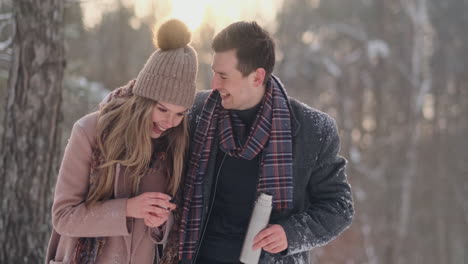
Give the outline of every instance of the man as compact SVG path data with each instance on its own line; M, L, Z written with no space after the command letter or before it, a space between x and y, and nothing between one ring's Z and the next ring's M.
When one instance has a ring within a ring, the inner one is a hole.
M263 252L259 263L309 263L308 250L328 243L350 225L354 214L350 188L345 175L345 159L338 156L339 140L335 121L327 115L288 97L279 79L272 75L275 61L274 43L269 34L255 22L239 22L230 25L215 36L212 46L215 53L212 65L212 91L199 92L189 118L192 142L188 157L187 175L181 188L181 202L175 231L171 235L173 244L168 244L169 252L176 247L179 263L239 263L239 257L254 203L259 193L273 194L273 209L269 226L254 238L254 249L261 248Z

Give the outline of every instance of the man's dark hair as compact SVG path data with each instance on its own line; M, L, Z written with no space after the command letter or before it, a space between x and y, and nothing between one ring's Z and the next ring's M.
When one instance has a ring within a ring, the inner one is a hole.
M235 49L238 62L237 69L241 72L244 77L259 68L265 68L266 74L264 84L267 82L273 70L275 62L275 49L273 40L268 32L257 24L256 22L246 22L242 21L231 24L216 35L212 44L212 49L216 52L223 52Z

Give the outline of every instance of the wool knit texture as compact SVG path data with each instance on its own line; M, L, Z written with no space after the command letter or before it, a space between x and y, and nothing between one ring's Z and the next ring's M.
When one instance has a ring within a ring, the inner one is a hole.
M193 103L195 95L195 87L198 61L196 52L189 44L179 48L167 50L157 49L150 57L138 75L133 91L135 95L141 96L147 98L157 101L161 101L190 108Z

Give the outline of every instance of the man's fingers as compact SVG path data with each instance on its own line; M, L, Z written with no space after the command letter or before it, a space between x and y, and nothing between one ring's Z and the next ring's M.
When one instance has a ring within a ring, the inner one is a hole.
M256 249L262 248L266 251L271 253L278 252L282 251L287 248L287 240L286 235L283 228L279 225L272 225L265 229L258 234L254 239L253 250L258 250Z
M273 231L271 227L269 227L265 229L258 233L255 237L253 243L254 241L254 244L258 242L268 236L272 235L274 231Z
M271 236L268 236L255 243L254 241L253 249L255 250L259 248L263 248L268 245L274 242L275 240L274 236L273 235L269 235Z
M285 247L283 248L278 246L278 247L275 248L271 250L263 249L266 251L273 254L279 253L286 249Z
M284 243L278 242L273 242L263 247L263 251L264 250L271 253L277 253L282 251L286 248Z

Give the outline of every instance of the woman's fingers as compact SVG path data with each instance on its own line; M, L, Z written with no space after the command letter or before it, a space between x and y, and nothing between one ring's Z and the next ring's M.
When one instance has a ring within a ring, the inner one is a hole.
M153 206L157 206L162 208L170 210L174 210L176 207L176 205L165 200L159 199L150 199L149 198L148 203Z
M169 212L168 212L161 214L157 215L150 213L146 214L144 218L144 222L147 226L152 227L156 227L160 226L166 222L169 216Z
M157 206L153 206L149 205L151 206L146 206L145 208L145 212L148 213L152 213L158 215L166 213L168 213L168 210L164 208Z
M144 217L146 218L143 218L145 225L146 225L150 227L154 227L154 223L153 220L148 217Z
M174 210L176 208L175 204L168 202L172 198L168 195L163 193L157 192L146 192L135 197L128 199L127 203L126 214L128 216L136 218L143 218L146 213L162 214L168 211Z
M146 192L140 195L146 198L157 199L167 200L168 201L172 199L172 197L166 194L158 192Z
M169 216L170 213L169 212L165 212L165 213L158 214L150 213L148 214L148 218L155 220L161 219L166 220Z

